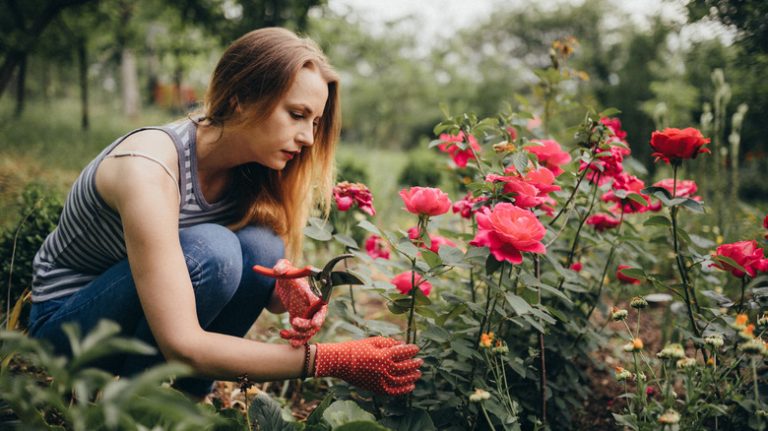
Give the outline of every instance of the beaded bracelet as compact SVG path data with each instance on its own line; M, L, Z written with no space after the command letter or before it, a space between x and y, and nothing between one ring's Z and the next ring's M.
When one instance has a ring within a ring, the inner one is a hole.
M303 366L301 375L301 379L305 379L307 378L309 373L310 353L310 346L308 342L304 344L305 352Z

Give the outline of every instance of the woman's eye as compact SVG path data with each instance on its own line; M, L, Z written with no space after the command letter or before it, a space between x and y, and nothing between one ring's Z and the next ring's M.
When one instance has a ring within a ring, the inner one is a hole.
M290 114L292 118L297 119L297 120L300 119L304 118L303 114L296 112L291 112Z

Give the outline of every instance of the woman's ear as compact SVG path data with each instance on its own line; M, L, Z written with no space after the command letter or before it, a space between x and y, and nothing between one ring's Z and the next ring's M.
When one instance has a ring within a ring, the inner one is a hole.
M232 96L229 100L229 104L232 111L238 113L236 114L240 114L242 113L242 109L240 104L239 103L237 96Z

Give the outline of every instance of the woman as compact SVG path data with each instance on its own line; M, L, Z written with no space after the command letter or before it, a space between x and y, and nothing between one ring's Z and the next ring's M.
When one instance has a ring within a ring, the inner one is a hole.
M303 279L277 281L251 272L251 265L272 266L281 274L291 268L287 260L276 264L286 249L289 258L298 259L309 210L318 204L327 209L331 193L334 152L340 126L339 79L316 44L285 29L269 28L249 32L231 45L219 61L206 94L204 115L159 128L138 129L115 141L84 169L70 192L57 229L45 241L35 259L30 334L51 341L58 352L68 353L69 345L60 324L75 321L85 334L104 318L120 323L122 334L156 345L162 357L112 356L99 365L126 376L166 359L190 364L200 378L183 380L178 387L198 397L210 391L212 379L234 379L245 374L252 380L276 380L310 375L339 377L363 388L396 396L413 390L422 360L413 358L419 348L381 337L338 343L309 345L307 341L322 325L327 308L313 306L318 300ZM292 345L274 345L242 339L264 307L275 313L288 311L292 328L281 333Z

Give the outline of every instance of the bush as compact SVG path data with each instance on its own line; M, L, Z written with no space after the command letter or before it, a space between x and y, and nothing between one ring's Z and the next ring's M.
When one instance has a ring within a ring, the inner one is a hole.
M338 164L337 173L337 182L341 182L346 181L352 183L358 183L369 184L369 175L364 165L357 161L350 159L345 159Z
M443 172L441 168L442 159L438 158L433 152L419 150L409 152L408 161L400 174L398 178L398 184L402 186L412 186L435 187L440 186L443 180Z
M7 307L6 300L10 298L10 305L16 303L26 289L31 286L33 272L32 263L35 255L46 237L56 226L63 207L58 197L43 185L38 183L30 183L24 189L19 198L18 222L0 232L0 285L5 286L0 299L3 308Z

